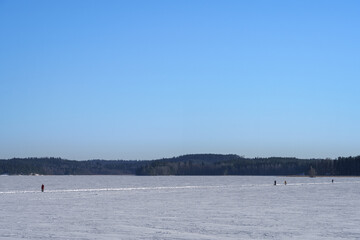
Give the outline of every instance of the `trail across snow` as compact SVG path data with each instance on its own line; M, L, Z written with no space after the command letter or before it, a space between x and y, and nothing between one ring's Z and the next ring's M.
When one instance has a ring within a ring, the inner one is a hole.
M76 189L72 189L50 190L45 191L48 193L56 193L77 192L91 192L114 191L130 191L153 190L163 190L186 189L196 189L219 188L227 188L231 187L242 188L251 188L273 186L273 184L240 184L242 185L230 186L223 185L213 186L191 186L157 187L134 187L112 188L98 188ZM333 183L329 182L313 182L311 183L307 182L291 183L287 183L286 186L293 186L316 185L340 184L359 184L360 181L344 181L340 182ZM40 191L18 191L14 190L12 191L8 191L0 192L0 194L12 194L33 193L40 193ZM277 186L280 187L286 184L282 183L278 183Z

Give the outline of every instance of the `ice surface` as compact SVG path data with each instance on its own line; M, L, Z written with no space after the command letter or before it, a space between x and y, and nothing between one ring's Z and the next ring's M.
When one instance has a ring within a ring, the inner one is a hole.
M356 239L360 239L360 178L334 178L335 182L331 184L331 178L281 177L207 176L170 176L150 177L128 176L0 176L0 239L178 239ZM45 192L41 193L41 184L45 184ZM275 179L279 185L272 185ZM285 179L288 184L284 185Z

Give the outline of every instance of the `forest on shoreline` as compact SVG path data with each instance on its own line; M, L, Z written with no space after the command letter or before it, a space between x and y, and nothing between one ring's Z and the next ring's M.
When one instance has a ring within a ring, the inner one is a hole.
M177 157L154 160L133 161L121 160L93 160L81 161L69 160L58 158L17 158L0 160L0 175L145 175L247 175L292 175L315 176L360 176L360 156L354 157L340 157L336 159L303 159L278 157L264 158L247 158L232 154L225 155L219 154L192 154Z

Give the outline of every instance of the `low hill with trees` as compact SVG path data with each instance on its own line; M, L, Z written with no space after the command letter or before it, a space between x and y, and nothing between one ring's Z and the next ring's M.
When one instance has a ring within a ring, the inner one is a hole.
M305 159L273 157L269 158L247 158L231 154L227 155L213 154L191 154L177 157L143 161L109 160L95 160L81 161L67 160L59 158L16 158L5 160L0 160L0 174L17 175L30 175L34 174L45 175L132 175L282 175L341 176L360 176L360 156L354 157L340 157L337 159Z

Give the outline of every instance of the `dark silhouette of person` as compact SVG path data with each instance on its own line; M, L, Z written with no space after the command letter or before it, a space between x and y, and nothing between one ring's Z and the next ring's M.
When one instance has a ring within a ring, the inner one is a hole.
M274 182L274 185L276 185L276 179Z
M287 182L285 180L284 184L287 185Z
M41 191L44 192L44 184L42 184L41 187Z
M332 179L332 183L334 183L334 179Z

